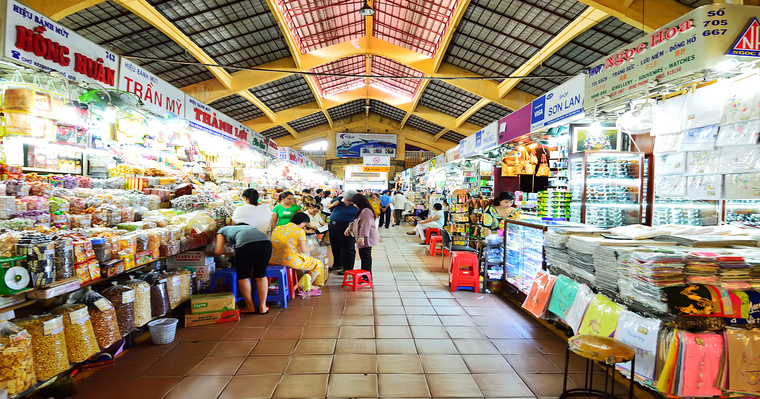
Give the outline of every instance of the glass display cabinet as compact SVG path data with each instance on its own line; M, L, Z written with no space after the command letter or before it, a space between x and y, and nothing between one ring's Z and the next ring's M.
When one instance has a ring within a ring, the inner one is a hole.
M571 192L570 221L605 227L611 227L642 223L643 185L643 153L606 151L585 151L573 154L569 157L569 183Z

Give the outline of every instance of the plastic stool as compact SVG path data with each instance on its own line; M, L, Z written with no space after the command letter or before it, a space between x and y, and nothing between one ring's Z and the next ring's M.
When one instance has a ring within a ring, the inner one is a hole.
M341 288L347 286L353 287L353 291L357 291L361 287L368 287L373 288L372 277L370 272L360 269L345 271L344 277ZM368 282L361 281L363 276L367 276ZM348 278L350 275L352 278L350 281Z
M451 292L455 292L460 288L472 288L474 292L479 293L479 289L480 285L478 259L476 254L471 252L454 252L452 256L452 264L449 273L449 280Z
M210 282L209 293L215 293L216 283L217 279L219 278L223 279L225 284L228 284L233 295L238 302L243 300L242 296L238 296L237 277L236 270L233 268L226 268L217 270L212 274Z
M287 268L287 274L289 293L289 299L291 300L295 299L296 292L298 288L298 277L296 269Z
M269 290L267 297L267 302L274 302L278 304L283 308L287 308L287 304L289 293L289 288L287 276L288 272L286 267L281 265L271 265L267 267L266 274L266 278L276 278L278 283L278 290ZM252 288L253 296L253 300L256 307L259 307L258 289L256 288L254 283Z
M442 254L449 251L443 247L443 237L439 235L431 236L429 250L429 255L434 257L438 254Z
M430 243L430 239L432 235L440 236L440 230L437 228L429 228L425 230L425 241L426 245Z
M560 399L576 397L612 399L620 399L614 395L615 378L610 375L610 367L614 373L616 364L630 361L631 376L635 375L635 350L632 346L612 338L587 335L577 335L568 340L569 344L565 356L563 391L559 397ZM567 389L567 381L569 358L571 351L586 359L586 366L584 382L584 388ZM593 389L594 362L599 363L601 367L606 367L604 375L605 379L604 390ZM634 384L635 378L631 378L628 393L629 398L634 398ZM606 392L609 384L610 391Z

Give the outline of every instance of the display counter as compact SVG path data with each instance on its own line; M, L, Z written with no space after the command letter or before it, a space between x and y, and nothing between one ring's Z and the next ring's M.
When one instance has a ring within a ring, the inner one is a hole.
M504 235L504 256L503 291L507 294L520 301L524 300L538 270L546 270L546 264L544 250L544 232L551 229L562 228L596 229L596 227L572 222L543 220L536 217L524 216L515 220L506 220Z

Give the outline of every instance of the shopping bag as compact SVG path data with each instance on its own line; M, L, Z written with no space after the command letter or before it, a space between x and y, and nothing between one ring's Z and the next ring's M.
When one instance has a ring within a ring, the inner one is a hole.
M570 307L573 303L578 292L578 284L571 279L561 274L556 280L552 293L548 308L549 312L554 314L564 321L566 320L566 314Z
M606 337L612 337L616 330L620 312L625 309L602 294L597 294L591 302L588 307L581 323L578 334L585 334Z
M523 308L537 317L541 317L545 314L556 278L556 277L540 269L537 273L530 290L522 306Z
M541 161L541 162L536 173L536 176L541 177L549 177L551 174L546 158L545 154L542 154Z
M527 151L523 151L522 156L517 168L516 173L519 175L533 175L535 172L535 165L530 162Z

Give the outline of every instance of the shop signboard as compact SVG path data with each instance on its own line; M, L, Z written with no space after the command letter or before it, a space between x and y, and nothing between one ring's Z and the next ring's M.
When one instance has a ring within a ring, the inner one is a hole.
M305 161L304 156L298 152L294 150L296 155L296 160L297 164L302 165L304 165Z
M265 138L261 135L248 128L243 125L246 129L249 129L248 136L249 141L253 149L258 152L263 154L267 154L267 143Z
M585 76L581 74L571 79L540 97L532 101L531 105L532 109L531 120L531 131L535 131L552 125L563 120L579 114L583 111L583 103L585 84Z
M498 146L498 121L494 121L486 127L477 133L480 137L480 145L478 146L476 140L476 152L486 151Z
M639 40L592 64L585 79L584 107L587 111L593 109L596 101L604 96L609 96L614 100L621 100L637 96L643 93L648 83L656 81L660 84L678 79L690 74L706 69L715 67L724 60L733 59L740 62L748 61L760 56L760 38L756 29L752 29L754 18L760 17L760 8L725 4L710 4L694 10L688 13Z
M531 119L532 105L528 104L498 121L498 144L501 145L521 136L528 134L531 130Z
M283 161L288 161L289 159L288 155L289 153L289 148L287 147L279 147L278 157Z
M267 143L267 154L274 158L278 158L279 156L279 149L277 143L273 140L268 138Z
M446 163L446 158L445 154L442 153L437 156L430 161L434 161L434 165L435 166L431 165L430 170L433 170L444 167Z
M288 148L287 155L287 159L290 163L294 164L298 164L298 155L297 151L289 147Z
M390 168L391 158L387 156L363 156L363 165L362 172L389 172Z
M476 138L477 140L476 134L473 134L460 141L460 157L464 158L475 153L476 143Z
M184 116L184 109L185 93L174 86L152 74L140 66L122 57L119 72L118 89L124 91L134 94L143 101L143 107L149 111L161 116L170 113L176 116Z
M445 155L446 157L446 163L451 162L457 159L459 159L459 155L460 145L457 145L452 148L446 151Z
M195 128L230 141L244 140L250 144L249 133L253 131L239 122L194 98L190 96L185 96L185 113L184 117L190 121L190 125Z
M347 157L352 157L357 158L365 156L386 156L392 158L396 158L397 142L397 135L393 134L370 134L348 133L337 133L336 142L336 156L340 158Z
M56 70L69 80L97 83L107 88L116 88L119 68L119 60L117 55L98 46L67 28L27 6L13 0L8 0L6 13L4 51L4 57L29 66L47 71Z

